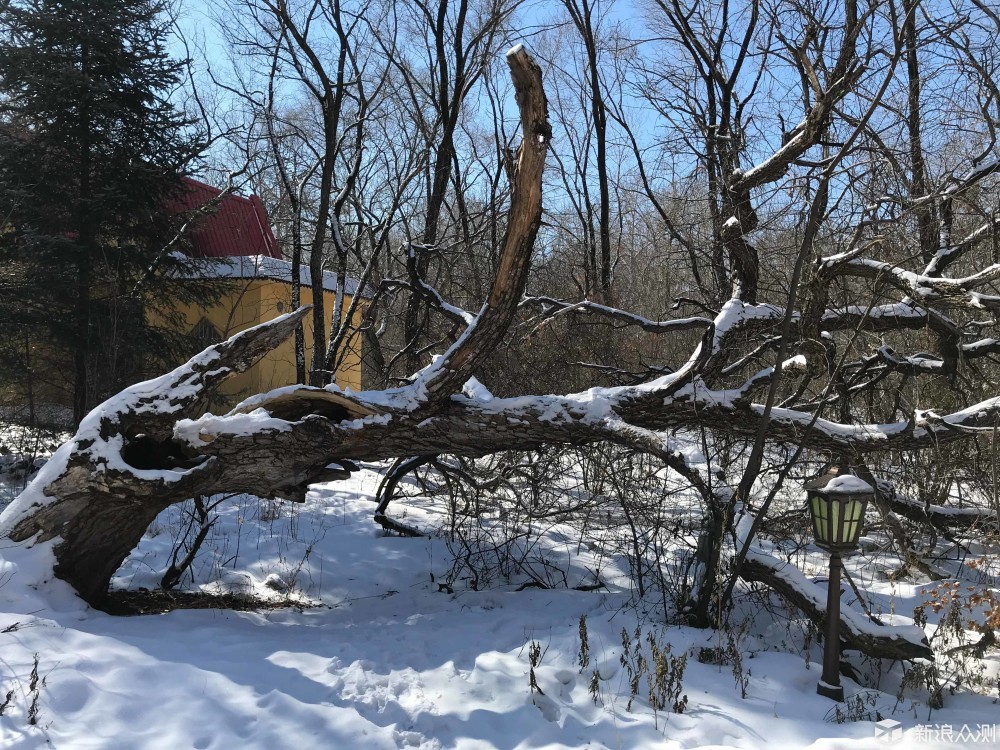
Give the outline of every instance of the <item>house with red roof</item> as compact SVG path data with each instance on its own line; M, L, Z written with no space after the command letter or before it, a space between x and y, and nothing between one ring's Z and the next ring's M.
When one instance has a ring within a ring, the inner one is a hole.
M193 342L193 348L200 349L291 310L292 276L291 262L283 258L262 201L255 195L247 197L225 192L193 178L184 178L184 192L172 201L169 210L176 214L206 211L207 215L199 218L187 238L184 253L197 260L194 266L199 277L218 279L225 290L213 305L180 304L175 308ZM223 391L230 396L250 395L297 382L293 340L289 339L248 371L234 376L227 381ZM356 334L349 342L335 374L337 386L361 390L361 338ZM336 273L323 272L324 309L328 315L333 312L338 280ZM300 272L301 304L312 304L312 280L308 267L304 265ZM354 297L363 293L356 279L346 278L344 282L344 308L345 314ZM303 320L307 368L311 360L312 317L308 316ZM352 323L358 329L368 301L359 300Z

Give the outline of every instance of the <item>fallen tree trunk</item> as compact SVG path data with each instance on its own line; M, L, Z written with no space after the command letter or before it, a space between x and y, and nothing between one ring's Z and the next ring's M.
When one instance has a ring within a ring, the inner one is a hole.
M922 658L933 659L933 653L923 632L916 626L892 627L882 626L847 608L841 608L840 633L843 648L859 651L871 657L899 660ZM826 592L808 580L800 571L784 561L755 552L748 555L740 570L740 576L745 581L762 583L779 594L809 617L822 632L826 617Z
M77 435L58 451L26 491L3 513L1 532L16 542L54 543L55 574L70 583L87 602L101 607L111 577L161 510L196 495L243 491L266 497L302 500L311 483L346 477L355 466L344 458L371 459L450 452L473 456L556 443L568 444L621 439L621 423L592 413L586 403L569 397L504 399L457 397L433 417L357 402L329 390L306 388L285 389L248 400L227 415L187 419L228 375L245 369L294 330L309 308L304 308L210 348L170 374L129 388L93 411L81 425ZM825 614L821 596L793 566L754 552L743 565L741 575L745 580L765 583L820 624ZM844 646L880 658L907 659L931 656L930 648L914 630L862 626L849 610L843 611ZM677 454L666 441L652 449L668 464Z

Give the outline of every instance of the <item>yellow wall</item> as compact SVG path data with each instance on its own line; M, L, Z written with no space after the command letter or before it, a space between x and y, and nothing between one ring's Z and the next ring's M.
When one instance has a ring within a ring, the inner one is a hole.
M193 305L183 305L178 308L184 319L184 333L190 331L205 317L221 335L223 340L245 329L274 318L285 312L291 311L291 284L267 279L235 279L229 282L231 290L224 293L215 305L209 308ZM239 398L296 383L294 337L290 337L247 372L235 375L226 381L222 389L224 395ZM356 334L348 340L348 350L336 375L336 382L339 387L361 390L361 372L360 337ZM305 340L307 373L311 363L313 321L310 313L303 321ZM324 311L328 320L334 308L335 293L327 290L324 294ZM312 304L312 290L304 286L301 290L301 304ZM365 303L361 303L355 313L353 324L357 327L364 312ZM344 305L345 314L352 298L345 294Z

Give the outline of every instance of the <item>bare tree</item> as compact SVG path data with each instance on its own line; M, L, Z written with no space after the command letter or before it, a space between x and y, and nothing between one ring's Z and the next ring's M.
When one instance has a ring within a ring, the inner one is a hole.
M612 184L608 104L604 100L614 94L602 77L602 56L606 56L604 27L609 10L587 0L563 0L562 4L573 32L558 38L554 56L558 59L567 51L569 60L553 60L551 64L564 68L563 73L569 86L555 92L556 110L559 114L569 152L566 164L560 159L564 181L574 180L573 184L566 183L567 199L573 206L576 219L583 236L583 294L612 305L613 258L612 243ZM596 195L592 195L591 180L596 177Z
M237 7L233 17L249 19L240 27L228 29L233 44L247 55L265 59L266 96L252 104L260 113L285 198L293 208L292 243L293 277L305 246L302 236L303 187L310 182L308 262L313 296L312 360L309 366L309 382L322 386L332 378L329 366L337 357L337 350L327 345L332 341L340 345L346 337L342 319L347 269L355 236L343 226L363 163L368 121L374 103L388 80L389 66L386 57L371 54L380 14L370 3L359 7L339 0L311 0L299 3L282 0L252 0ZM314 152L314 161L297 180L289 172L277 147L275 96L290 91L296 96L304 92L320 124L317 132L298 139ZM325 310L324 277L329 246L333 251L338 278L334 310Z

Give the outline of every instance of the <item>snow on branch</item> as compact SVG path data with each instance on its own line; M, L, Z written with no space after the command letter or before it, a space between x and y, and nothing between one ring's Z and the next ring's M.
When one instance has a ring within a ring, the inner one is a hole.
M807 578L797 567L771 554L757 538L748 539L754 524L754 515L742 507L738 512L735 527L736 545L742 552L743 561L740 568L740 577L749 582L762 582L789 600L820 627L826 618L826 590ZM840 634L846 648L858 650L873 657L899 659L934 658L924 631L915 625L887 626L847 607L842 607L840 613L841 621Z
M878 490L892 511L911 520L926 523L941 529L955 529L968 530L972 529L993 530L1000 528L1000 515L994 510L989 508L967 507L959 508L941 505L934 505L918 501L899 493L894 484L886 480L878 480Z
M432 248L424 246L419 246L413 243L406 243L407 268L410 279L409 288L421 296L433 307L457 323L467 326L471 326L475 319L474 315L446 301L439 291L426 281L419 273L417 261L417 251L427 251ZM392 282L398 285L400 282Z
M976 288L1000 279L1000 264L995 264L963 278L954 279L937 276L928 276L908 271L894 264L869 259L856 258L847 261L825 266L826 273L834 275L849 275L885 281L925 305L931 302L952 305L959 305L996 312L1000 310L1000 297L983 295L973 292Z
M226 377L244 371L288 337L311 308L305 307L247 330L209 348L166 375L131 386L94 409L82 421L75 436L61 447L21 494L0 515L0 534L16 542L51 545L55 558L54 574L71 583L88 602L99 603L105 595L109 580L161 509L191 497L232 488L281 495L288 483L315 481L315 472L285 472L269 479L266 466L236 463L226 464L187 449L172 438L175 421L198 412ZM260 409L251 415L234 415L228 426L233 430L241 419L243 433L268 434L286 429L287 424Z

